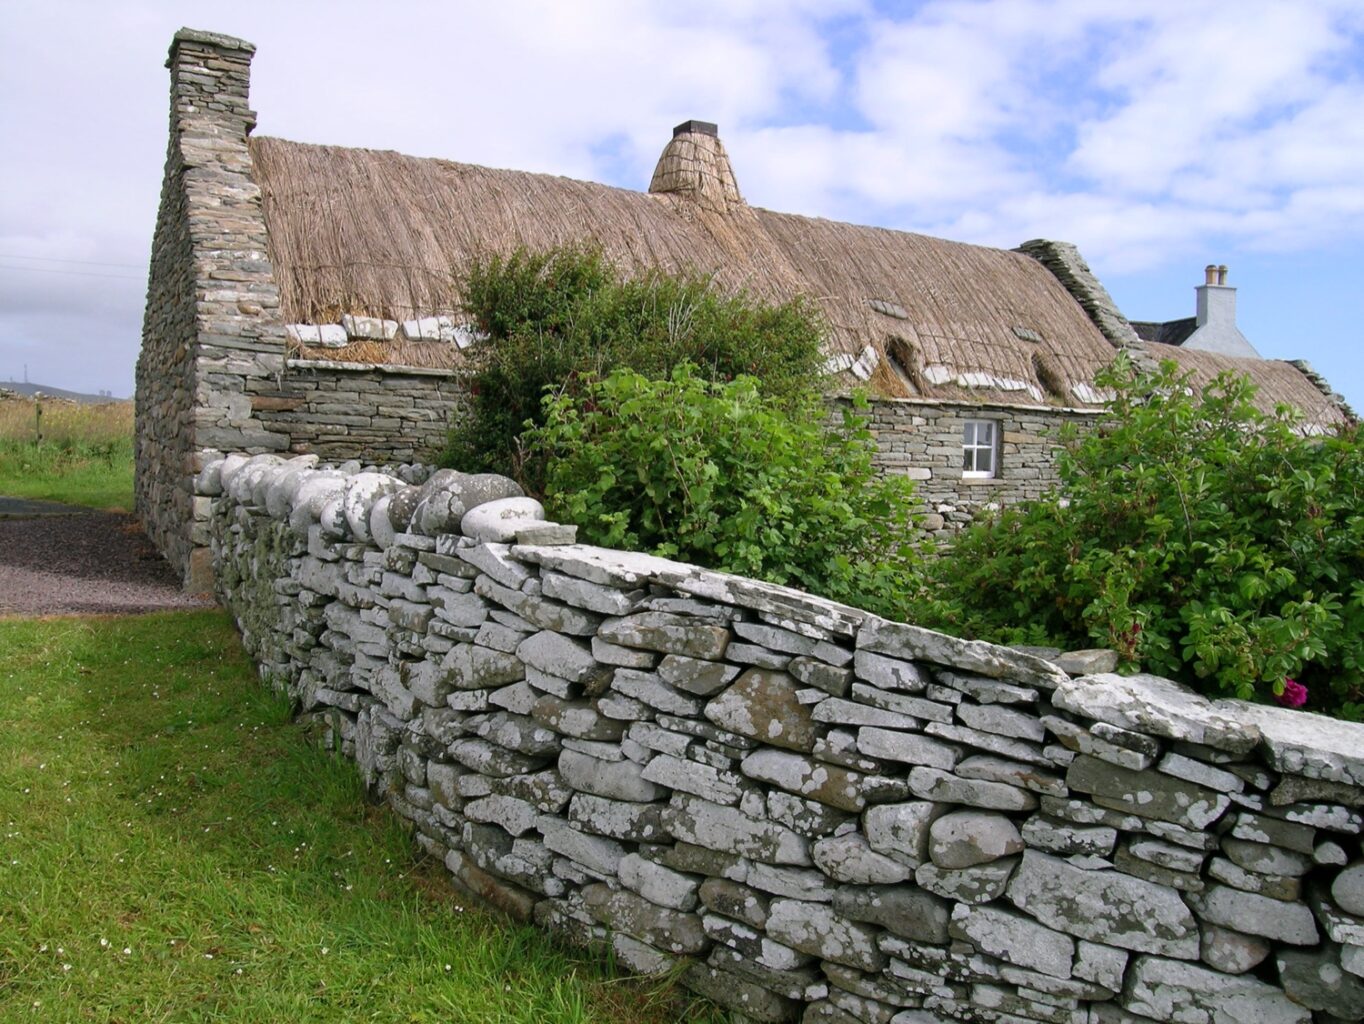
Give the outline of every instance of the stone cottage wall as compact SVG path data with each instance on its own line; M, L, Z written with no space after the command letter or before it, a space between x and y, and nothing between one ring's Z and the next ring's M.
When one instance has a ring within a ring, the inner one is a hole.
M318 470L313 459L232 456L207 466L196 485L212 502L211 535L220 594L265 678L289 692L320 739L356 759L365 778L449 869L455 883L515 917L612 950L621 962L644 973L678 970L685 984L758 1021L1102 1024L1344 1021L1364 1015L1364 728L1287 710L1205 700L1159 677L1069 676L1054 664L1017 651L950 638L797 592L660 559L579 545L503 478L440 472L417 487L380 474Z
M977 403L881 399L872 400L869 413L878 448L875 464L883 473L909 476L930 512L926 527L929 531L957 529L969 522L979 509L1037 499L1058 484L1054 453L1064 426L1087 430L1101 414L1094 411ZM996 477L963 479L963 423L970 418L996 421L1000 439Z
M315 453L325 459L340 461L356 459L371 463L406 463L431 460L445 447L450 422L465 405L466 391L455 371L290 359L280 386L269 394L253 395L252 402L262 428L288 436L288 450L298 453Z

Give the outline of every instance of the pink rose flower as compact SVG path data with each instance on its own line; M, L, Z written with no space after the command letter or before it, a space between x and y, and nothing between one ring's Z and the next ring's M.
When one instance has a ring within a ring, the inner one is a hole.
M1306 687L1289 677L1284 682L1282 692L1275 695L1275 699L1280 705L1291 708L1300 708L1307 702L1308 692Z

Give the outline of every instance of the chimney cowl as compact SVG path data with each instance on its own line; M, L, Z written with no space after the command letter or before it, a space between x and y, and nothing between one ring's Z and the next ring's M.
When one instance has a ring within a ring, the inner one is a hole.
M684 134L693 133L707 135L718 138L718 125L712 122L690 119L674 127L672 134L674 138Z

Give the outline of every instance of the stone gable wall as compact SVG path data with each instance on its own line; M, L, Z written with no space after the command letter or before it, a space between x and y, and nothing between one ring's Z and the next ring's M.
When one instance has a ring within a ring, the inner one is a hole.
M605 949L636 972L669 972L750 1020L883 1023L1337 1022L1364 1014L1364 729L1299 712L1201 698L1160 677L1070 676L1052 661L894 623L796 591L665 560L583 546L502 478L441 472L416 485L379 474L318 469L315 457L233 456L208 464L195 485L212 504L211 537L219 590L264 678L291 694L317 738L355 758L368 784L411 825L422 848L445 862L455 883L509 914Z

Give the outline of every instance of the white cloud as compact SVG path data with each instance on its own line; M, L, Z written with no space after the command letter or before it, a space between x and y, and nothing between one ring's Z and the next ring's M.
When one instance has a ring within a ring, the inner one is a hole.
M1075 240L1100 272L1156 266L1214 246L1269 250L1364 240L1364 9L1356 0L1132 0L1119 5L1080 0L939 0L903 9L862 0L696 0L688 4L623 0L513 0L497 4L313 2L124 0L117 4L48 0L7 8L7 55L0 68L4 126L12 157L0 201L0 237L32 256L126 264L110 273L137 278L149 251L165 148L166 82L162 61L174 30L184 24L242 35L258 44L252 91L263 133L556 173L644 188L672 125L691 116L719 122L745 197L761 205L1008 246L1038 235ZM143 284L32 271L10 273L0 284L8 301L53 312L45 327L0 310L0 358L27 337L25 353L54 353L53 366L106 374L89 386L130 386Z

